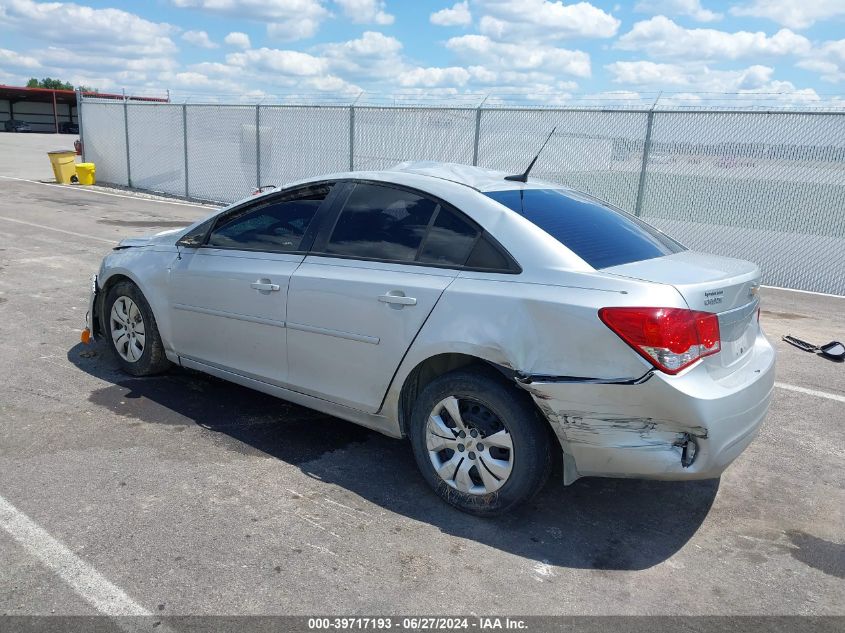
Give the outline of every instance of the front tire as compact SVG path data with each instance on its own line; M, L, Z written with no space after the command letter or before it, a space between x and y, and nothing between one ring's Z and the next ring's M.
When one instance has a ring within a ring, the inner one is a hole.
M170 364L166 357L155 319L148 303L140 289L130 281L121 281L112 286L106 294L101 323L110 348L123 371L134 376L148 376L157 374L167 370Z
M426 386L414 405L409 432L416 461L426 481L443 500L463 511L480 516L494 516L509 511L531 499L543 486L548 477L551 466L551 454L548 430L527 396L498 377L484 371L458 370L440 376Z

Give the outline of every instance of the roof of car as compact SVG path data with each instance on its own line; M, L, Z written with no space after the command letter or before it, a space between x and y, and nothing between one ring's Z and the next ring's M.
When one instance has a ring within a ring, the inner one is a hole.
M562 185L540 180L530 179L525 183L505 179L509 174L505 172L473 166L455 163L432 161L410 161L399 163L388 171L408 173L432 177L464 185L482 192L504 190L542 188L566 188Z

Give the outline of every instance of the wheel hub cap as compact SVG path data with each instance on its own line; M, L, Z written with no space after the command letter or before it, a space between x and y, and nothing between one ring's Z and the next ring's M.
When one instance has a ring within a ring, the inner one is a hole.
M469 399L460 399L450 396L438 403L431 412L427 425L426 440L430 460L440 478L451 487L469 494L482 495L497 491L506 483L513 469L513 449L511 436L504 424L484 405Z
M129 362L135 362L140 359L143 353L145 344L145 326L142 315L138 307L132 299L126 296L121 296L114 302L110 315L110 331L116 351L123 359Z

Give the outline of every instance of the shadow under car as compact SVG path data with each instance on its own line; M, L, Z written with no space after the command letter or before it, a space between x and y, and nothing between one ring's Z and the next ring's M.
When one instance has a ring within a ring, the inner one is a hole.
M236 452L265 456L287 462L321 481L336 484L383 508L432 525L446 533L544 563L565 567L610 570L635 570L648 568L671 557L693 536L709 512L718 491L719 480L668 482L618 479L584 478L565 488L558 470L533 501L502 517L487 519L464 514L442 502L428 487L418 471L408 442L392 439L357 425L197 372L176 368L160 376L136 379L121 372L104 341L87 346L79 344L68 351L68 359L80 369L110 384L89 394L90 402L134 423L199 426L221 434L225 446Z

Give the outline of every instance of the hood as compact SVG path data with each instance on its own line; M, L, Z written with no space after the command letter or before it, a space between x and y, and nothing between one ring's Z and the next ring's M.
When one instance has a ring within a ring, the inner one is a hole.
M183 233L187 227L166 230L149 236L134 237L121 240L115 248L118 249L128 248L149 246L157 244L173 244L176 240L174 238Z

